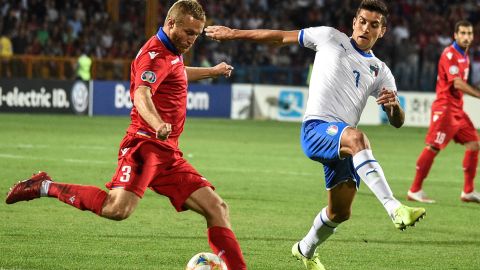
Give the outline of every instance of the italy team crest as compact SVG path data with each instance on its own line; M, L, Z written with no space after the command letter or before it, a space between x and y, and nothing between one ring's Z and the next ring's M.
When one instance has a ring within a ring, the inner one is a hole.
M326 133L331 136L335 136L338 132L338 126L334 125L331 125L327 128Z

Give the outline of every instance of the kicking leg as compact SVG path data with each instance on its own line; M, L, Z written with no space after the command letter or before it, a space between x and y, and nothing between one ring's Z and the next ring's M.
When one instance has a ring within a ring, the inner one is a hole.
M356 193L356 183L349 179L348 181L340 183L330 190L328 192L328 204L314 219L312 227L303 239L292 247L292 254L298 259L304 262L306 269L311 270L320 270L324 269L315 251L318 246L329 238L335 231L337 226L341 223L349 219L351 212L351 206Z
M26 201L42 197L54 197L67 204L82 210L88 210L103 217L116 220L121 220L127 218L134 210L140 198L133 193L122 189L116 189L112 190L108 193L98 187L64 183L53 182L49 176L44 171L34 175L29 179L25 180L14 185L7 194L6 203L11 204L21 201Z
M231 228L229 218L228 205L209 187L204 187L194 191L185 202L186 207L204 216L207 222L209 243L214 253L219 254L228 266L228 269L235 270L243 270L247 269L239 244Z

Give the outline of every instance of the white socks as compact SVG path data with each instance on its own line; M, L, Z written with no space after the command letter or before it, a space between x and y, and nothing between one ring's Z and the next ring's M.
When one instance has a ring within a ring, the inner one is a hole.
M402 204L398 200L394 198L393 194L387 182L384 174L382 169L380 165L375 159L371 150L370 149L366 149L359 152L353 156L353 162L355 169L359 175L365 183L375 195L382 204L391 217L394 210Z
M334 233L338 223L333 222L328 219L327 214L326 206L314 219L313 225L308 233L299 243L300 252L307 258L312 258L315 252L317 246L324 242L328 237Z
M40 190L40 196L43 197L48 197L48 192L50 185L52 182L53 181L46 180L45 179L42 183Z

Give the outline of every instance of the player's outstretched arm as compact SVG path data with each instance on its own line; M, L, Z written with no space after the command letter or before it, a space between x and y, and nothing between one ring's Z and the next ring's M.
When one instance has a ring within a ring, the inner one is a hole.
M453 82L454 86L454 88L458 89L463 92L474 97L479 98L480 98L480 91L479 89L472 86L467 83L460 78L455 78Z
M229 78L234 68L230 65L224 62L223 62L213 67L185 67L186 69L187 77L188 81L196 81L209 78L215 78L219 76L223 76L227 78Z
M298 38L299 30L288 31L264 29L248 30L233 29L223 26L208 26L205 30L207 36L214 40L220 41L235 40L245 40L258 42L262 43L266 43L279 46L293 44L298 43Z
M157 139L166 140L170 134L172 130L170 123L165 123L161 118L156 109L151 97L150 87L144 86L140 86L135 90L134 97L134 104L138 111L141 117L155 130Z
M400 128L404 124L405 118L405 113L401 107L398 99L395 92L385 89L380 92L376 102L378 105L382 105L387 115L390 124L396 128Z

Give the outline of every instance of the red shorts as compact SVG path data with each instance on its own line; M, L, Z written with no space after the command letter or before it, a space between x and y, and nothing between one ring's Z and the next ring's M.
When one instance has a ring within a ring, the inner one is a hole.
M173 206L179 211L186 210L183 205L193 192L203 187L215 188L185 160L182 153L179 149L155 139L148 138L142 135L132 134L128 133L121 142L118 157L118 166L111 182L105 183L108 189L122 188L132 192L141 198L148 187L154 191L169 198Z
M456 143L462 144L479 140L477 131L467 114L463 111L459 113L454 113L442 106L432 107L431 120L430 126L426 138L426 143L438 149L444 149L450 141L453 138Z

